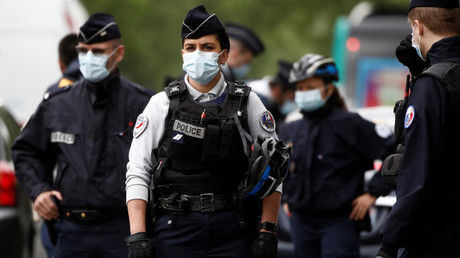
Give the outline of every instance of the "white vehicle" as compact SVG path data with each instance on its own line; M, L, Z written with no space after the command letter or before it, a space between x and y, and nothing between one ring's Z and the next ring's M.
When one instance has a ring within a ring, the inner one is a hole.
M80 26L84 23L88 16L86 11L78 0L16 0L12 1L0 1L0 82L1 88L0 95L6 107L10 109L16 119L21 123L28 119L40 102L47 87L58 80L61 75L58 63L58 44L61 38L71 32L77 32Z

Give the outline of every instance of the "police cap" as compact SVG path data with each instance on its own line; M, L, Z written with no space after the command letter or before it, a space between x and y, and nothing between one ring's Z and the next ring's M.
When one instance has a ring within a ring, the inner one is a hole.
M90 44L108 41L114 39L121 38L121 35L114 17L108 14L104 13L96 13L91 15L87 21L80 28L78 36L79 41L86 44Z
M457 0L411 0L410 3L409 8L409 12L412 8L419 7L436 7L449 9L454 8L459 8L459 1Z
M258 55L264 51L264 47L261 40L259 38L252 30L244 26L239 25L230 23L226 25L226 30L229 37L237 40L240 42L250 50L253 52L254 56Z
M294 83L290 83L289 81L290 71L292 67L292 64L288 62L281 60L279 61L278 62L278 66L277 81L279 81L284 89L296 89L296 85Z
M204 5L199 5L189 11L184 20L181 32L181 38L184 39L188 38L191 39L196 39L210 34L217 33L221 38L224 42L222 47L228 49L230 45L226 32L224 27L215 14L209 14L205 9Z

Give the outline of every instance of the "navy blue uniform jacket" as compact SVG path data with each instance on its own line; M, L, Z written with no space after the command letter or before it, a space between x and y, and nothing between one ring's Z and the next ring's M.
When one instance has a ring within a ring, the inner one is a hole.
M310 116L306 115L301 119L285 125L280 135L281 139L292 144L291 167L287 178L283 185L283 201L288 202L291 211L317 213L348 214L351 210L352 200L364 192L364 172L373 168L373 160L382 158L391 152L394 148L394 140L390 130L378 126L362 118L357 114L331 106L327 112L322 111L322 115ZM391 191L391 187L384 183L380 175L376 173L369 186L369 192L375 196L386 195Z
M116 73L97 85L83 79L70 86L62 88L55 88L39 105L36 111L31 117L13 146L13 157L17 178L30 195L33 200L42 192L54 189L59 191L64 195L62 205L72 207L86 207L116 209L125 209L125 175L129 149L132 139L132 130L138 115L142 112L153 93L133 83ZM57 162L57 176L53 181L53 170Z
M441 222L448 223L448 216L452 216L451 208L459 208L460 199L454 193L460 183L460 173L458 173L458 162L460 155L460 133L452 128L452 119L459 120L450 116L449 100L449 94L446 87L438 80L429 76L423 76L412 85L408 106L413 108L412 119L410 118L411 114L406 113L406 126L404 130L405 142L405 150L403 160L399 171L397 191L397 201L382 229L383 241L400 247L409 244L416 236L428 231L429 226L436 227ZM443 61L460 62L460 36L454 36L437 41L427 53L427 60L428 66ZM431 237L441 237L439 234Z

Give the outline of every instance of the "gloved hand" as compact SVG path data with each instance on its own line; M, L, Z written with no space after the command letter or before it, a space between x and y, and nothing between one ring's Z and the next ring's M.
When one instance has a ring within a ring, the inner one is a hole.
M150 242L150 240L151 240L146 232L140 232L131 235L125 238L125 242L127 243L129 249L128 254L128 258L154 258L155 254L154 249Z
M423 70L427 66L426 62L421 59L418 55L416 50L412 46L412 36L410 33L406 38L402 40L395 50L395 54L398 60L404 65L408 67L412 76L418 76Z
M398 254L398 248L394 246L387 243L383 242L381 247L378 253L375 258L397 258Z
M254 241L252 244L251 249L251 257L254 258L277 258L278 256L278 241L276 235L272 233L264 232L260 232L258 236Z

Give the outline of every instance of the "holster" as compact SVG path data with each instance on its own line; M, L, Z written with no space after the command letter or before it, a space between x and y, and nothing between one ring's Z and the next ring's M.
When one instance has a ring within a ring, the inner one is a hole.
M55 223L56 225L57 220L53 219L54 220L46 220L44 221L47 228L50 241L53 246L55 246L57 242L57 234L54 228ZM59 200L53 195L50 196L50 197L58 209L59 213L60 215L61 213L61 206Z

